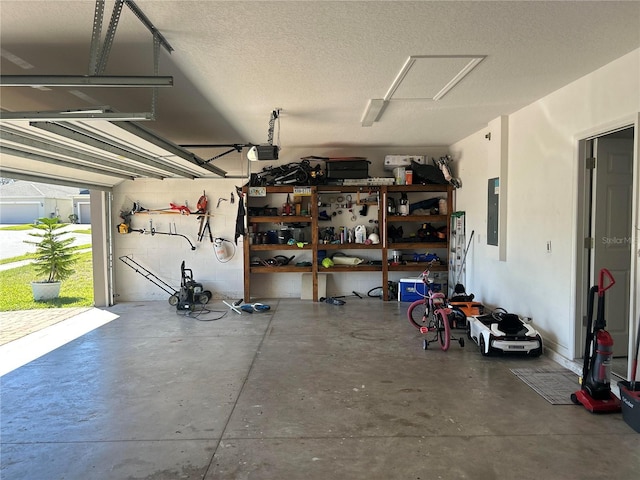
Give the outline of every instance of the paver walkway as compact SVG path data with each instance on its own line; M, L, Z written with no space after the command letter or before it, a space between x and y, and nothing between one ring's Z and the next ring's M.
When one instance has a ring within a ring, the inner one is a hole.
M80 314L92 308L93 307L75 307L73 308L58 308L0 312L0 346L52 325Z
M16 311L0 312L0 346L10 342L77 315L91 309L91 307L76 307L74 308L59 308L39 309ZM29 259L0 265L0 270L7 270L25 265L34 261ZM78 253L83 253L92 250L88 249L79 250Z

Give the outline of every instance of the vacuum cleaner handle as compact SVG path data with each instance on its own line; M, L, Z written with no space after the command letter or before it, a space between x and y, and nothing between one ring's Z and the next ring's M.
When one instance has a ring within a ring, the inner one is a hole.
M594 285L589 289L587 303L587 319L583 365L582 378L585 379L589 371L589 365L593 356L592 347L592 343L594 338L593 325L594 310L595 298L599 287Z
M604 268L599 271L598 294L598 296L601 297L603 296L605 291L612 287L615 283L615 279L609 271L608 269ZM609 284L605 286L604 282L606 276L609 281Z
M598 288L598 298L596 322L594 326L594 331L599 330L603 330L606 328L605 309L605 297L604 293L615 284L615 280L609 271L604 268L600 270ZM610 281L605 287L605 276Z

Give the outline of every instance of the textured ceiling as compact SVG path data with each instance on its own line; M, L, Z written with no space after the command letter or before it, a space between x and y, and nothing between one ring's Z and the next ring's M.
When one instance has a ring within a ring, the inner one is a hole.
M265 143L270 113L276 107L282 108L280 141L281 147L323 148L341 146L404 146L449 145L486 126L490 120L513 112L530 103L639 47L640 1L432 2L371 1L361 2L296 1L279 2L140 0L135 2L175 49L171 54L161 51L160 75L174 75L174 88L159 89L157 120L143 125L179 144ZM0 0L0 35L3 74L51 75L56 74L87 75L95 1L50 1ZM3 87L0 104L5 111L68 109L107 105L124 112L149 111L152 92L142 89L57 88L45 91L29 88ZM362 127L360 121L369 98L382 98L410 55L486 55L485 59L441 101L426 100L434 88L450 78L450 65L419 65L399 88L380 119L370 127ZM134 15L124 7L105 75L153 75L151 36ZM13 54L34 67L26 70L8 59ZM114 1L106 1L104 33Z

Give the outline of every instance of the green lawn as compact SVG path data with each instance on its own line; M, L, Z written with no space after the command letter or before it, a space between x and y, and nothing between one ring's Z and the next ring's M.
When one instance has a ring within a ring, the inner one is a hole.
M59 298L53 300L37 302L33 300L30 282L39 280L32 264L3 271L0 271L0 311L10 311L49 308L76 307L93 307L93 288L92 255L91 251L78 254L79 259L74 268L76 272L71 278L63 281Z
M34 227L30 224L24 224L26 225L22 225L8 226L0 227L0 230L7 231L17 231L30 230Z
M35 253L28 253L19 256L2 259L0 259L0 265L17 262L19 261L33 259L36 257ZM84 244L73 247L74 249L79 250L88 249L93 246L90 244Z
M6 226L0 227L0 230L5 231L14 231L35 230L32 224L23 224L25 225L20 225ZM72 229L73 232L85 234L91 234L91 226L87 227ZM71 225L70 223L65 225Z

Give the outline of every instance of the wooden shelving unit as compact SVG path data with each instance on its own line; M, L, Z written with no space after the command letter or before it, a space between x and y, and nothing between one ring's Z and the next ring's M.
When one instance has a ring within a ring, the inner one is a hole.
M388 261L393 250L414 251L436 250L443 253L440 257L441 264L429 267L432 272L447 272L450 231L450 214L453 210L453 188L448 185L364 186L347 186L323 185L306 187L290 186L266 186L258 190L245 186L243 191L246 196L247 227L264 228L277 225L298 225L305 230L305 242L303 246L274 243L256 243L255 232L250 232L244 243L244 301L251 302L251 285L253 276L261 274L284 273L311 273L313 280L313 300L318 302L318 273L346 274L364 272L379 272L382 285L387 285L390 272L411 272L417 275L430 265L426 262L404 262L399 266ZM377 221L380 244L344 243L325 243L319 237L319 230L336 223L318 219L320 210L318 205L321 198L334 195L343 199L349 196L355 208L360 208L361 204L355 205L356 198L371 198L372 192L377 199ZM417 198L446 198L447 214L421 215L405 215L389 214L386 207L390 197L395 199L402 194ZM395 242L388 236L388 226L396 224L407 225L415 229L416 224L436 225L440 230L444 230L446 238L436 241ZM381 261L377 264L337 265L327 268L318 265L319 251L333 252L338 250L369 251L380 257ZM311 265L256 265L251 263L252 256L270 252L293 253L293 251L311 252ZM268 205L272 210L274 205L279 213L284 198L293 196L296 191L304 191L301 198L306 204L303 215L251 215L256 203L258 210ZM383 300L389 300L386 287Z

